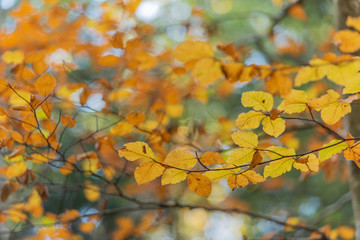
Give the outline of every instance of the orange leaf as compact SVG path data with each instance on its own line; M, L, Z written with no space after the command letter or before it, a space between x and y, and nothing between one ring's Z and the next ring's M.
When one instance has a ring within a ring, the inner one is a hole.
M288 14L293 17L302 21L305 22L307 21L307 16L305 11L302 5L300 4L296 4L292 6L291 6L288 11Z
M339 44L339 47L340 51L348 53L354 52L360 49L360 33L349 30L341 30L336 33L334 37L334 41Z
M41 104L41 107L48 118L49 119L51 118L52 110L52 104L47 100Z
M209 178L199 173L192 173L188 174L188 184L190 189L194 191L197 195L207 197L205 198L209 197L209 196L211 192L211 182Z
M73 128L75 126L76 122L77 121L70 116L68 115L63 115L61 116L61 120L62 124L66 127L67 125L69 128Z
M41 95L45 97L49 95L54 89L56 85L56 81L54 77L50 74L48 72L39 77L35 83L35 88L37 92Z
M223 164L227 163L225 161L219 153L213 152L205 152L201 157L200 159L201 163L205 164L206 165L219 164Z
M143 113L133 112L128 114L127 114L125 118L127 122L128 121L131 124L135 126L137 126L144 122L145 120L145 115Z
M86 223L81 223L79 226L80 231L84 233L88 233L86 234L92 233L95 227L95 224L92 222L84 222Z

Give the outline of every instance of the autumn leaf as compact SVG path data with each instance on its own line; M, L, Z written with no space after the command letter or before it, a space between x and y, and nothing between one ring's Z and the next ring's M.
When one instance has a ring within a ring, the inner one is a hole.
M133 125L125 121L121 121L123 122L120 122L110 129L111 134L119 136L123 136L128 134L132 131L133 127Z
M348 27L352 27L357 30L360 31L360 17L356 17L348 16L346 20L346 24Z
M295 162L294 156L296 152L292 149L288 149L281 147L273 146L268 148L267 149L266 153L269 157L269 158L273 160L273 161L269 163L270 164L266 166L264 170L264 176L265 178L270 177L276 177L282 175L282 174L291 170L294 162Z
M340 51L348 53L354 52L360 49L360 34L357 32L349 30L345 29L347 30L342 30L336 33L334 37L334 41L339 44L339 47Z
M202 154L200 160L202 164L209 166L209 165L218 164L224 164L226 163L222 156L218 153L214 152L206 152Z
M87 233L88 234L93 232L95 228L95 224L92 222L83 222L85 223L81 223L79 226L80 231L84 233Z
M203 59L201 58L210 58L214 55L213 51L208 43L199 41L188 41L178 45L174 50L173 54L175 59L176 59L184 63L191 61Z
M208 171L203 174L205 176L209 178L211 182L216 182L222 179L227 178L235 173L236 173L237 170L235 169L225 169L227 168L231 168L231 167L230 163L229 165L221 167L222 168L216 168L216 170L212 171ZM225 170L220 170L223 169Z
M125 118L126 120L126 121L135 126L137 126L144 122L145 120L145 115L143 113L133 112L128 114L127 114Z
M250 112L239 114L237 119L236 122L236 126L240 129L253 129L258 128L261 122L263 118L264 119L266 115L260 112L252 111L248 111Z
M340 96L339 94L332 90L328 90L328 93L324 95L319 98L311 99L308 100L308 105L318 111L322 110L321 111L321 117L324 121L326 123L330 125L332 125L338 122L342 117L351 112L351 108L350 104L344 101L340 100L338 100Z
M37 92L41 95L45 97L49 95L54 89L56 85L56 81L54 77L50 74L48 73L46 73L39 77L35 83L35 88Z
M228 183L229 187L233 189L238 188L244 187L244 186L248 185L249 182L248 179L241 174L234 174L228 178Z
M173 184L180 182L186 179L187 175L186 171L172 168L169 168L164 171L164 172L161 179L161 183L162 185Z
M302 157L298 159L295 159L295 163L293 164L294 168L301 170L303 172L308 172L306 171L314 172L318 172L319 168L319 161L315 154L311 154Z
M227 160L227 163L230 164L239 165L246 164L251 162L256 151L257 150L246 148L237 148L239 149L235 149L229 156Z
M61 121L64 126L66 127L73 128L75 126L76 122L77 121L70 116L68 115L62 115L61 117Z
M252 170L241 171L242 176L246 177L250 182L254 184L258 183L263 182L265 181L264 177L263 177L259 174Z
M197 160L195 156L190 153L186 151L180 150L174 150L176 151L172 151L168 154L163 162L165 164L172 167L183 169L190 169L195 166L195 165L197 162Z
M140 159L154 160L154 154L148 144L143 142L134 142L132 143L128 143L123 146L123 148L119 149L118 152L120 157L124 157L129 161L134 161Z
M346 143L340 140L333 140L328 143L323 145L321 148L323 148L319 151L318 158L321 163L322 162L330 158L334 155L341 152L348 147Z
M138 185L151 181L160 176L161 176L165 169L164 167L154 161L149 161L147 162L141 163L135 170L134 175Z
M254 110L258 110L266 112L270 112L273 106L273 98L271 94L263 92L257 91L249 91L251 92L247 92L243 93L241 100L243 106L253 108Z
M9 179L20 176L21 175L25 173L27 169L26 165L24 161L20 161L13 164L7 168L7 176Z
M274 120L273 120L269 117L265 117L263 120L262 125L263 123L263 128L264 132L272 136L277 137L282 134L285 130L285 120L281 118L277 118Z
M232 134L232 138L235 144L236 144L240 147L249 148L256 148L258 144L258 136L252 132L250 131L240 131Z
M213 83L221 77L223 76L222 71L221 73L220 63L210 58L205 58L203 59L202 59L197 62L192 70L192 75L198 82L201 86L207 86Z
M2 55L2 59L5 63L10 64L19 64L23 62L24 58L24 54L23 52L19 50L14 50L16 51L7 51Z
M188 176L188 184L190 189L194 191L195 191L196 194L200 196L209 197L212 188L211 187L211 182L209 178L199 173L189 173Z
M253 160L252 158L249 168L250 170L253 169L262 162L262 157L260 152L258 151L256 151L253 156Z
M97 185L93 184L88 181L86 181L85 184L84 194L85 196L89 201L94 202L98 200L101 194L100 191L99 187Z
M305 111L307 108L307 100L308 100L306 92L299 90L292 89L288 95L284 96L284 98L283 102L279 105L278 109L285 112L286 113L290 114L295 113L299 113Z

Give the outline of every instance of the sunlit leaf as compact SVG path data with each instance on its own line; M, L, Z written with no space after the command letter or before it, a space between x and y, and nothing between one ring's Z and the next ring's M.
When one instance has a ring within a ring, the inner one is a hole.
M330 158L334 155L341 152L345 149L347 148L347 146L346 142L342 142L341 140L333 140L328 143L323 145L321 148L323 148L319 151L318 158L320 162L322 162Z
M53 91L56 85L56 81L54 77L50 74L48 73L46 73L39 77L35 83L35 88L37 92L41 95L46 97L47 96Z
M150 161L142 163L141 162L140 166L135 169L134 175L138 185L151 181L160 176L161 176L165 169L164 167L154 161Z
M205 176L198 173L191 173L189 174L188 175L188 184L190 189L194 191L197 195L206 197L206 199L210 195L212 187L211 186L211 182L209 178Z

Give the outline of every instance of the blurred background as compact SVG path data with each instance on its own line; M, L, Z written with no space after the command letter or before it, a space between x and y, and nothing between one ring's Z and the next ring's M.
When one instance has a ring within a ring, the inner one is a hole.
M17 47L24 50L47 44L49 53L46 61L54 71L66 62L69 68L74 65L74 70L64 73L63 81L91 84L103 78L112 84L124 78L129 79L138 77L125 68L119 77L119 66L113 66L110 60L98 63L95 57L111 55L121 58L125 53L124 49L111 47L100 53L99 49L108 43L107 36L113 36L116 31L124 33L124 39L140 38L148 47L149 53L153 56L166 59L167 51L173 49L182 42L189 39L209 42L215 50L218 45L233 43L239 55L237 60L247 65L276 65L281 64L293 66L305 65L314 55L321 56L334 49L331 37L334 32L334 12L332 0L322 0L313 1L259 0L246 1L232 0L148 0L138 1L133 13L123 11L121 4L129 1L111 1L31 0L31 11L22 5L23 1L11 0L0 0L0 52ZM344 160L336 156L322 164L321 172L314 174L303 174L295 170L276 178L232 191L223 180L215 183L209 199L198 197L183 184L161 187L159 182L149 183L140 187L130 178L125 177L119 178L119 184L129 193L145 200L158 199L193 204L212 204L218 206L235 206L296 223L303 221L321 228L328 223L332 229L342 225L352 227L352 212L347 180L347 169ZM166 213L129 212L119 216L107 216L97 223L95 231L89 235L80 231L75 223L71 228L73 232L80 234L86 239L108 239L119 229L126 229L129 225L142 223L147 231L141 230L129 239L260 239L280 239L309 236L302 230L293 231L271 222L242 215L206 211L202 209L184 210L162 210ZM262 80L240 83L217 82L214 86L203 88L193 86L185 80L188 76L180 75L170 88L184 89L180 109L169 113L168 121L162 125L167 132L176 131L176 138L198 144L209 150L220 150L225 157L232 146L229 133L234 129L234 122L238 114L246 110L240 105L241 92L257 89L265 89L267 83ZM77 113L77 122L82 124L65 133L62 139L62 148L66 149L78 135L92 132L116 120L116 115L104 114L105 109L114 112L126 112L137 104L124 102L108 103L104 98L103 86L96 85L88 94L84 105L81 99L87 89L81 86L70 92L66 89L58 90L57 95L68 99ZM45 211L59 213L70 207L77 209L83 214L94 212L99 205L87 201L79 191L87 178L74 173L63 175L50 168L37 167L39 172L47 171L46 176L58 184L49 185L50 198L45 205ZM298 152L303 152L327 139L324 133L317 133L316 129L298 124L287 126L295 130L284 133L277 141L262 135L263 144L275 143L294 148ZM32 235L37 228L20 228L14 223L8 222L9 228L15 231L10 235L14 239ZM26 31L31 18L26 15L46 11L38 22L42 29ZM140 132L129 136L120 136L115 139L117 148L132 140L145 138ZM149 76L160 80L170 72L163 62ZM330 83L324 81L304 88L318 93L324 92ZM127 206L132 204L122 199L109 197L106 206ZM76 33L69 31L55 33L62 24L74 25ZM11 69L1 64L2 77L11 78ZM65 38L75 33L78 46L73 49L73 40ZM87 150L95 150L94 141L83 144ZM24 197L25 190L9 197L13 199ZM49 44L44 36L51 33L55 36ZM120 239L127 237L126 231L115 235ZM333 233L342 238L348 229L344 227L344 232ZM217 50L216 57L223 58L224 54ZM67 109L65 105L59 102L57 107ZM83 18L80 26L75 25L76 21ZM144 96L139 101L151 101ZM127 175L133 173L130 165ZM9 40L9 36L20 35ZM175 62L172 67L182 65ZM80 154L73 148L73 154ZM7 207L3 202L1 209ZM280 233L283 237L271 233Z

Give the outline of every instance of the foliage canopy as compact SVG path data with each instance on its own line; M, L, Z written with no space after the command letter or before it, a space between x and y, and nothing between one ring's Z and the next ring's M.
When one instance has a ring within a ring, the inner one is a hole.
M301 39L295 30L299 25L311 32L320 15L326 18L329 13L319 13L304 1L264 1L260 4L266 11L232 0L213 0L206 4L194 1L97 1L23 0L11 6L2 5L0 40L1 59L0 64L0 106L1 200L4 204L0 216L4 236L28 239L96 239L100 236L115 239L148 236L154 238L177 237L192 238L189 225L202 231L211 218L210 212L216 211L243 222L239 231L228 236L233 238L263 236L265 240L277 235L308 237L314 239L352 239L355 231L344 224L315 223L279 212L255 213L250 203L236 197L239 192L251 196L288 187L297 179L310 182L321 170L329 181L336 173L346 179L346 171L337 171L345 165L340 156L359 165L360 138L344 131L343 121L360 95L360 58L353 54L360 49L360 18L348 17L347 22L348 30L334 31L329 23L321 26L320 30L327 33L312 39ZM263 225L251 228L252 218L284 226L270 231ZM235 16L243 4L250 13L245 24ZM153 18L150 11L157 6L170 13ZM235 33L231 21L244 28ZM330 1L319 1L319 6L328 7Z

